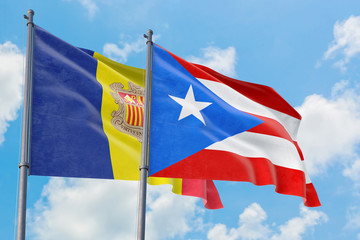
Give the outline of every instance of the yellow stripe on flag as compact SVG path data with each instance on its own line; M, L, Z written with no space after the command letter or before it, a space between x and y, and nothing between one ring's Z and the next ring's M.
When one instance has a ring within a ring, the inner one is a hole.
M130 81L139 86L144 87L144 82L145 70L124 65L113 61L95 52L94 56L98 61L97 73L96 75L97 79L102 86L103 92L101 112L103 124L103 128L109 142L110 153L114 177L115 179L124 180L139 180L139 166L141 155L141 143L134 137L120 131L113 126L111 122L113 112L118 110L119 106L111 95L112 90L111 90L110 85L117 82L123 84L125 90L129 90L128 82ZM148 183L153 185L170 184L173 186L172 192L179 194L182 193L182 179L156 178L148 178Z

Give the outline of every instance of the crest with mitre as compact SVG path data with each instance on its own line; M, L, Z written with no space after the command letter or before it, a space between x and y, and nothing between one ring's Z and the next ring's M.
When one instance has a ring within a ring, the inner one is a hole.
M128 82L129 89L127 90L124 89L124 85L120 83L114 83L109 86L115 92L111 92L112 97L115 99L115 103L119 104L119 108L117 111L113 111L111 115L113 117L111 121L112 125L117 129L122 132L130 135L136 137L138 141L142 142L143 113L144 97L145 92L143 88L131 82Z

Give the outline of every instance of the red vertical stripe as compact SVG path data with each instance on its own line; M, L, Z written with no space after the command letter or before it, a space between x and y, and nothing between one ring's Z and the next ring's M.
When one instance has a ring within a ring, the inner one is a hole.
M140 117L141 121L140 126L143 127L143 118L144 120L143 108L141 108L140 111Z
M136 107L136 126L139 126L140 124L140 107L136 106L135 109Z
M130 106L128 105L126 105L126 121L129 125L130 123L130 114L131 116L130 111Z
M135 108L132 104L131 107L131 112L132 118L131 125L134 125L135 123L135 115L134 117L135 109Z

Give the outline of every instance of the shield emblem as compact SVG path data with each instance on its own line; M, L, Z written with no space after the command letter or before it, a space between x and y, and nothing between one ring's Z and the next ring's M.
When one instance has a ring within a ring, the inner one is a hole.
M143 110L144 100L144 96L145 92L143 88L131 82L128 82L129 89L127 90L124 89L124 85L120 83L114 83L109 86L115 92L111 92L112 97L115 99L115 103L119 104L119 108L117 111L113 111L111 115L113 117L111 121L112 125L117 129L122 132L130 135L137 138L142 143L142 135L143 117L144 113Z

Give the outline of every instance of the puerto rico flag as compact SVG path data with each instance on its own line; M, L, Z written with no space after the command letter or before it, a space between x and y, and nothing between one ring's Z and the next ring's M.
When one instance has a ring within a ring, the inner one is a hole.
M159 46L154 44L152 83L149 164L149 176L191 179L207 179L251 182L256 185L275 185L275 191L282 194L294 195L302 197L305 205L311 207L320 206L317 194L305 169L303 156L296 141L296 137L301 118L298 112L293 108L276 92L272 88L262 85L236 80L222 75L206 67L188 62L178 57Z

